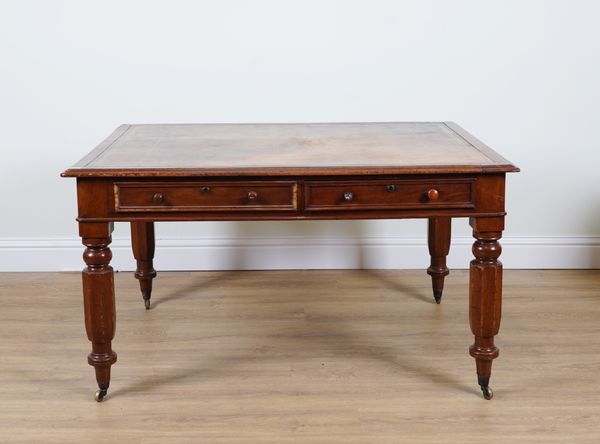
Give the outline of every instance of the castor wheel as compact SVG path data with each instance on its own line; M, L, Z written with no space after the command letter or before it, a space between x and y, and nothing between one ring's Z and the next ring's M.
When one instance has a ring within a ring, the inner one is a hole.
M107 393L107 389L99 389L95 394L95 400L98 402L102 402L105 397Z
M150 299L144 299L144 301L145 309L148 310L150 309Z
M481 386L481 388L483 395L484 399L489 400L491 400L493 397L493 393L492 389L488 386Z

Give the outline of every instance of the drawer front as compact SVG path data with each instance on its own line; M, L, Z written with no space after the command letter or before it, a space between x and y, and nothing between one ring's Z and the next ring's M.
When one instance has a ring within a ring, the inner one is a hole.
M395 180L353 181L339 182L311 181L305 183L305 209L309 211L342 210L375 210L398 209L455 208L474 208L473 197L473 187L474 179L425 180Z
M295 210L297 206L297 183L289 181L274 181L272 182L192 182L181 183L159 182L154 183L146 182L127 182L115 183L115 208L117 212L132 212L209 211L268 211Z

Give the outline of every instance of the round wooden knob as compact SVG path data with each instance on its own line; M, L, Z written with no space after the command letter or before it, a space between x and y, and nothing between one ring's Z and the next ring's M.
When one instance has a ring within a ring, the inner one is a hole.
M248 191L247 198L251 201L256 201L258 197L258 193L255 191L250 191L249 193Z
M153 202L157 203L161 203L164 202L164 197L163 193L155 193L153 197Z
M352 192L348 191L349 192L344 192L343 196L345 201L349 201L348 202L353 200L354 196Z
M434 201L438 199L439 198L439 194L438 190L434 189L430 189L427 193L427 196L430 201Z

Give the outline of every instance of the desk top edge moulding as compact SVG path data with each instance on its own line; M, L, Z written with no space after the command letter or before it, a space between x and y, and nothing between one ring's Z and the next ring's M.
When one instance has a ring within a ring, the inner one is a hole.
M91 152L70 168L62 173L62 177L108 177L171 176L176 177L282 175L325 175L414 174L519 172L517 167L453 122L374 122L370 123L296 123L250 124L125 124L120 126Z
M520 171L517 167L453 122L380 122L374 123L188 124L122 125L91 152L60 175L77 178L77 193L79 234L85 247L83 257L86 266L82 272L85 326L92 350L87 362L94 367L98 386L95 399L100 402L107 396L112 366L118 359L112 347L116 323L114 282L110 246L114 222L130 223L133 254L137 264L135 276L139 283L145 308L151 309L152 283L157 274L153 267L155 248L154 222L177 221L381 219L428 218L428 245L431 261L426 271L430 275L434 302L440 304L445 278L449 273L446 262L451 240L451 222L453 218L468 218L475 239L470 267L469 300L469 322L475 340L468 353L476 360L477 380L485 399L491 399L493 394L489 384L492 362L500 353L494 342L500 326L502 294L502 272L500 239L504 230L506 173Z

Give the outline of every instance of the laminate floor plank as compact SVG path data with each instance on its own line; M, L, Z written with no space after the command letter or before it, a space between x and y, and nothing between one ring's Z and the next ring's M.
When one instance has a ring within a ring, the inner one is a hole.
M92 400L96 388L93 369L85 360L90 348L84 329L80 274L76 273L0 273L0 442L7 443L291 443L600 443L600 270L505 270L502 326L497 341L501 356L495 360L491 384L496 396L489 402L482 399L476 380L474 360L467 354L472 338L468 325L468 272L463 270L452 271L446 282L442 304L434 304L429 278L424 271L368 270L323 270L315 271L161 272L154 282L152 310L144 310L138 285L132 273L116 273L117 332L113 346L119 356L105 403Z

